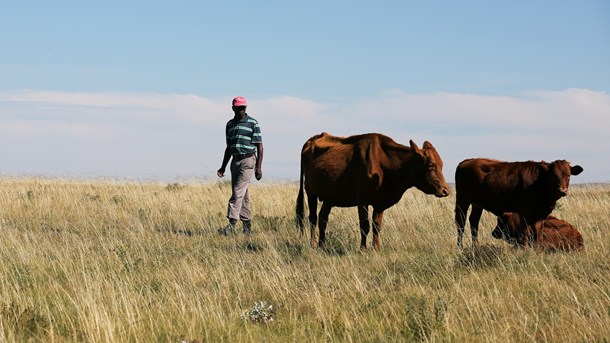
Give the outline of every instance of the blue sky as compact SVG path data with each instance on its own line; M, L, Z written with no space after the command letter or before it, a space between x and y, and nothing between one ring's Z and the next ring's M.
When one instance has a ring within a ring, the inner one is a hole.
M248 112L261 122L265 144L265 179L297 179L299 148L307 138L322 131L343 135L371 132L387 133L401 143L431 141L444 159L446 179L452 180L456 164L468 157L489 157L507 160L543 160L566 159L584 166L585 172L573 180L587 182L610 181L610 93L610 3L606 1L452 1L423 2L399 1L266 1L262 2L150 1L26 1L3 3L0 13L0 154L3 159L0 175L100 176L138 178L213 177L222 159L224 123L231 117L230 98L242 94L250 102Z

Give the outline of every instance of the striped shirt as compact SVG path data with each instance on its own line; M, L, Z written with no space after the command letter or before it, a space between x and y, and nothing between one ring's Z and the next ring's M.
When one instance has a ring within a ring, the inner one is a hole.
M226 125L226 142L229 147L231 155L240 155L254 153L256 152L256 143L262 143L262 137L260 127L257 120L247 115L242 120L238 121L234 119L229 120Z

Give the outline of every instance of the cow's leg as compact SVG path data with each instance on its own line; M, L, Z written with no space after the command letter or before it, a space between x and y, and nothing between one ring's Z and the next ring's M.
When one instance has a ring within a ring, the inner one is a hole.
M313 249L317 246L316 227L318 219L317 212L318 199L317 196L313 196L308 195L309 216L310 232L311 233L310 240L310 244Z
M381 230L383 217L383 211L378 211L374 209L373 212L373 248L377 251L379 251L381 246L380 241L379 234Z
M325 238L325 232L328 222L328 220L331 209L332 206L325 202L323 202L319 215L319 238L318 247L321 247L320 248L324 246Z
M471 213L469 217L469 219L471 230L472 242L472 246L476 248L479 245L478 240L478 227L480 219L482 214L483 208L479 206L473 204Z
M366 245L366 241L368 234L370 230L370 223L368 215L368 206L358 206L359 222L361 237L360 251L366 251L367 249Z
M457 245L459 249L463 249L462 239L465 227L467 213L470 206L470 203L466 201L460 200L459 195L456 201L455 212L455 220L457 227Z

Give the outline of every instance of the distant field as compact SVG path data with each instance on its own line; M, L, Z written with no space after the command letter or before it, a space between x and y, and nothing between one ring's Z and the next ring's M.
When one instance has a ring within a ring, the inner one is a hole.
M400 203L386 212L381 238L382 251L360 253L356 209L332 209L328 230L328 243L324 252L309 247L308 236L299 235L294 225L294 205L298 188L296 184L255 184L251 187L255 216L253 236L218 237L215 229L225 224L226 202L231 192L228 183L190 184L131 183L13 178L0 178L0 342L40 341L45 342L219 342L261 341L292 342L352 341L357 342L401 341L512 342L607 342L610 338L610 185L572 185L569 197L560 200L554 215L573 224L584 235L586 252L577 254L548 254L514 249L490 236L495 220L488 212L483 215L480 231L481 249L457 251L453 219L454 195L441 200L412 189L406 192Z

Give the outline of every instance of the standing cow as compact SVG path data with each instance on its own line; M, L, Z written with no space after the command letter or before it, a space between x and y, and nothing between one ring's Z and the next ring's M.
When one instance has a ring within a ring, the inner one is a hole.
M566 251L580 251L584 250L583 238L580 232L570 224L553 216L549 216L543 220L538 221L534 223L528 223L518 213L507 212L498 217L496 227L492 233L493 238L503 239L517 246L524 246L526 239L526 232L529 225L535 232L534 248L535 247L545 252Z
M318 246L323 246L325 239L325 231L332 206L345 207L358 206L361 237L360 249L366 250L366 240L370 227L368 205L373 207L373 249L380 250L379 231L380 233L384 211L398 202L407 189L414 186L426 194L433 194L439 197L449 196L449 190L442 172L443 163L435 148L426 140L421 150L412 140L409 147L397 143L385 135L374 133L345 137L336 137L324 132L307 140L302 148L301 159L300 189L298 193L296 211L297 221L302 233L304 226L304 199L303 188L307 193L310 213L309 218L311 229L311 245L316 246L316 224L319 224L319 237ZM322 202L318 223L317 208L319 198Z
M477 246L478 224L484 209L499 216L506 212L515 212L519 214L528 222L533 223L546 218L553 210L557 201L567 194L571 175L579 175L584 169L579 166L570 166L570 162L563 160L558 160L551 163L530 161L524 162L505 162L489 159L468 159L461 162L457 167L455 176L456 192L455 220L457 224L458 237L457 246L462 249L462 240L468 209L472 204L472 211L469 218L471 230L473 246ZM533 238L533 232L527 227L526 234L529 239L525 240L524 245L526 248L529 240Z

